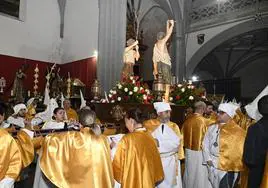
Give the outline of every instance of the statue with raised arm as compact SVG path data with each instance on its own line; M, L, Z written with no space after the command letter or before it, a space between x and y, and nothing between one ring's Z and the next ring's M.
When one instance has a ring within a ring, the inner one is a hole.
M124 63L121 74L121 80L125 79L123 78L128 78L128 77L133 75L134 74L133 69L133 67L135 63L135 61L138 61L140 57L139 50L138 41L131 38L132 39L127 40L127 46L124 51L123 61Z
M171 60L167 47L167 42L172 34L172 33L174 26L174 20L168 20L167 23L166 29L166 33L162 32L159 32L157 35L157 41L154 46L153 55L153 71L154 79L156 79L157 75L161 72L163 76L164 82L166 86L165 99L167 102L168 100L169 94L169 90L171 82L172 75L171 74Z

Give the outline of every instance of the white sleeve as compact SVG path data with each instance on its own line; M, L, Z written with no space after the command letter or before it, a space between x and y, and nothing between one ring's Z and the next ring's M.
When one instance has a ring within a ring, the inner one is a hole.
M211 141L210 136L210 130L209 128L205 135L203 140L202 147L203 160L203 164L207 164L207 160L208 161L212 160L210 156L209 148L210 146L210 139Z
M158 148L160 153L177 152L180 144L180 139L173 130L169 128L169 127L165 125L164 128L164 132L157 138L159 143L159 147Z
M25 127L25 125L22 118L17 118L17 119L11 116L11 117L8 118L7 121L10 125L11 124L21 127Z
M14 186L15 180L11 178L7 177L3 179L0 181L0 188L14 188Z

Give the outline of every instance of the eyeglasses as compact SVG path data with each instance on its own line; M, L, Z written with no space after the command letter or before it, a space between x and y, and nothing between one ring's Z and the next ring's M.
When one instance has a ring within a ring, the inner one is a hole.
M222 111L218 111L218 114L221 115L222 115L226 113Z

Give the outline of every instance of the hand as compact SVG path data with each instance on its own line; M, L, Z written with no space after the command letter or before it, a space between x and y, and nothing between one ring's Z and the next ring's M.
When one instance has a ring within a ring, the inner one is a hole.
M211 167L215 167L214 166L211 160L209 160L208 162L207 160L207 165Z

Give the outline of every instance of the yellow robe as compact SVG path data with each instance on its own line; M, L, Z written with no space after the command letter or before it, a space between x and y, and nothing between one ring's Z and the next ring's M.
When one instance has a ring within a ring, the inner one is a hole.
M69 110L64 110L66 111L67 119L70 120L78 120L78 116L75 110L71 108L67 109Z
M110 148L106 136L97 136L88 128L84 128L79 132L73 131L62 133L48 135L44 142L42 150L42 156L40 160L40 168L47 178L56 186L62 188L85 188L89 187L100 188L112 188L114 185L110 152Z
M236 110L236 114L233 118L233 119L237 125L238 124L242 129L244 129L246 132L249 126L250 127L252 124L257 123L253 120L250 120L252 119L247 116L248 115L243 114L243 112L239 109Z
M266 159L266 160L264 172L262 181L261 188L268 188L268 154L267 152Z
M11 178L15 180L17 179L19 175L22 168L22 160L20 151L18 146L15 140L9 134L6 130L2 129L0 129L0 181L5 178Z
M229 120L227 123L220 128L219 141L219 149L220 147L219 156L219 160L218 167L220 170L227 171L232 171L237 172L242 171L244 170L244 166L242 161L244 145L246 134L247 133L232 120Z
M205 115L205 117L207 121L207 124L206 122L207 126L209 126L215 124L217 121L217 114L216 113L212 113L211 115L207 117Z
M120 183L122 188L152 188L156 186L154 185L164 179L164 174L160 157L156 144L152 136L145 130L140 129L126 135L119 142L113 162L113 168L115 180L116 180Z
M173 130L180 139L180 145L178 151L178 159L180 160L185 158L184 153L184 148L183 150L184 144L184 142L183 135L180 130L179 126L175 123L170 121L167 125ZM151 132L151 133L161 125L161 121L160 123L159 119L151 119L143 122L143 126L150 132Z
M206 118L205 118L200 114L194 114L190 117L183 123L182 128L182 132L184 139L184 147L191 150L197 151L201 151L202 149L202 142L208 127Z
M29 105L28 109L27 107L27 112L25 118L26 119L29 121L30 121L35 117L36 113L35 107L33 105Z

